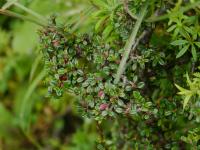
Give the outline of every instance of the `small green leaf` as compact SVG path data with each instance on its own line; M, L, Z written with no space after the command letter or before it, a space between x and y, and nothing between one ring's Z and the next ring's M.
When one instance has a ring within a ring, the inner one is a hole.
M134 91L133 94L133 95L135 99L139 99L141 96L139 92L138 91Z
M105 40L108 36L109 36L113 29L113 26L111 24L107 26L104 30L102 34Z
M133 78L133 81L134 83L138 81L138 76L136 74Z
M115 109L117 113L122 113L123 111L123 109L118 107L118 108Z
M195 45L200 48L200 42L195 42Z
M192 95L187 95L184 99L183 108L184 110L189 101Z
M189 42L186 40L175 40L177 41L173 41L171 44L171 45L175 45L175 46L179 45L183 45Z
M139 82L137 86L137 87L141 89L142 88L146 85L145 84L144 82Z
M82 85L83 88L87 87L89 84L90 83L86 80Z
M132 66L132 70L135 71L137 68L137 64L135 62Z
M192 83L192 82L189 77L189 76L187 72L186 75L187 83L190 87L191 89Z
M165 116L168 116L172 114L172 112L170 111L166 111L165 114Z
M194 45L192 45L192 55L194 59L195 63L197 60L197 56L196 49Z
M101 10L94 12L92 15L92 17L96 18L97 17L101 17L108 16L109 11L107 10Z
M108 9L109 9L109 6L102 0L92 0L94 4L101 8Z
M145 107L150 108L148 107L152 106L152 102L146 102L145 105Z
M108 115L108 112L107 111L103 111L102 113L102 117L103 115L104 117Z
M147 119L145 120L149 119L149 115L144 115L144 119Z
M178 94L183 95L191 94L191 91L188 90L183 88L176 84L175 85L178 89L180 92L178 92Z
M101 30L99 29L101 29L103 24L107 17L106 15L105 17L103 17L97 22L95 26L95 31L97 32Z
M125 91L131 91L132 90L132 86L126 86L125 89Z
M190 27L186 26L184 26L184 28L188 33L193 34L194 34L192 29Z
M84 80L83 77L79 77L77 80L78 83L84 82L82 81Z
M159 63L160 65L164 65L165 63L163 59L159 59Z
M66 73L65 69L64 68L60 68L58 71L58 75L59 73L61 75Z
M169 32L173 31L176 27L176 25L172 25L171 27L167 29L167 32Z
M122 100L118 100L118 105L123 107L125 105L123 101Z
M190 39L190 34L184 30L182 29L180 29L180 33L184 38L189 39Z
M102 144L98 144L97 147L98 150L105 150L104 146Z
M187 45L181 49L177 55L176 58L180 58L181 56L185 54L185 53L188 49L190 45Z

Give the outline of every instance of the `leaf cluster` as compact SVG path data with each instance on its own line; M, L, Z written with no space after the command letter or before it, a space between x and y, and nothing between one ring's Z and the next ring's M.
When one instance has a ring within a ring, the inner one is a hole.
M199 93L199 75L195 73L195 78L191 81L188 76L186 81L190 87L190 91L180 87L186 83L183 79L185 72L189 72L194 70L199 57L199 13L198 2L193 3L180 1L176 3L173 1L165 1L161 3L153 1L151 2L139 0L137 1L126 1L125 4L117 0L107 1L93 0L92 4L95 8L94 15L89 16L96 21L91 25L93 29L90 34L83 34L78 32L74 32L70 27L56 24L55 21L40 31L41 47L43 54L46 68L47 76L45 81L48 85L48 90L50 97L58 98L63 96L66 92L76 95L76 104L82 115L87 117L92 118L98 122L99 133L100 137L98 149L129 149L134 147L136 149L157 149L161 148L170 149L181 149L183 146L191 148L191 144L186 139L180 137L187 137L186 132L190 130L187 124L197 127L198 125L199 102L195 101L196 103L189 109L183 111L182 106L181 96L177 95L177 87L185 98L183 105L184 109L191 98L195 98ZM123 67L119 75L119 81L115 82L116 76L124 57L127 53L128 54ZM145 6L150 6L146 13L140 10ZM114 126L108 126L109 122L114 122ZM193 138L194 144L198 143L196 138ZM161 6L166 6L167 9L163 10ZM175 87L174 82L181 85ZM168 24L164 19L169 19ZM142 19L136 17L142 15ZM188 51L192 53L185 53Z

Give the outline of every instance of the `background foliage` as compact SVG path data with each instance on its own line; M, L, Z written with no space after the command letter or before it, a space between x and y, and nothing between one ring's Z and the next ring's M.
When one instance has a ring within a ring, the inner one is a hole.
M0 15L0 117L0 150L12 150L13 148L18 150L37 149L47 149L78 150L84 150L93 149L96 139L96 130L94 124L91 120L80 118L73 106L73 97L69 95L64 96L61 100L50 100L46 98L46 88L43 81L44 77L44 67L38 43L39 39L37 32L41 27L33 23L10 17ZM20 0L19 3L47 17L53 14L59 14L58 19L63 22L75 22L80 19L78 14L82 11L87 8L87 3L77 0L68 1L62 0ZM11 10L29 17L30 15L21 9L13 5L10 9ZM0 6L4 5L6 1L0 1Z
M14 19L5 16L1 16L0 45L1 66L0 81L1 98L0 113L4 116L0 120L1 149L10 149L14 146L20 149L76 149L125 150L134 149L199 149L199 124L200 120L199 115L200 77L198 68L199 64L200 32L199 28L200 0L182 0L174 1L160 0L156 1L138 0L95 0L85 1L77 0L69 1L59 0L55 1L47 0L42 1L37 0L27 1L16 2L8 11L0 11L18 18ZM11 1L2 7L7 7ZM30 21L21 21L19 18ZM9 11L16 12L11 14ZM40 46L37 45L40 40Z

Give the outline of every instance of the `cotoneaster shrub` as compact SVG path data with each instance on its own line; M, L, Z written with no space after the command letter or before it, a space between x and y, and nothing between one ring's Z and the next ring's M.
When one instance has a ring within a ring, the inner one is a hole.
M184 149L199 149L200 130L199 123L200 122L199 115L200 110L199 99L199 80L199 74L195 74L196 77L193 82L188 79L198 67L199 63L200 33L199 17L200 13L200 1L196 0L186 1L181 0L177 1L165 1L126 0L122 1L118 0L92 0L91 4L95 9L92 15L88 18L92 20L90 33L80 33L72 30L71 26L64 26L56 23L53 17L48 25L40 31L41 43L41 47L44 58L46 73L47 73L45 83L48 83L48 95L56 99L63 96L66 93L70 93L76 96L76 103L81 115L96 120L99 133L98 149L124 150L135 149L171 149L175 150ZM196 93L188 94L185 89L180 87L186 85L188 83L192 91L195 87ZM176 83L181 95L176 94L177 92ZM187 83L184 77L187 72ZM188 100L193 98L193 102Z

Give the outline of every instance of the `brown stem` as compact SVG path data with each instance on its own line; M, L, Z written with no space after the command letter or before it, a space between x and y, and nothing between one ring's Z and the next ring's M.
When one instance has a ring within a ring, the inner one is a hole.
M101 127L100 123L96 122L97 128L97 130L100 136L100 143L103 144L103 145L105 149L105 150L109 150L108 149L105 143L105 139L102 127Z
M128 6L128 0L123 0L124 8L127 14L129 14L129 15L132 19L137 20L139 18L133 14L130 10Z

